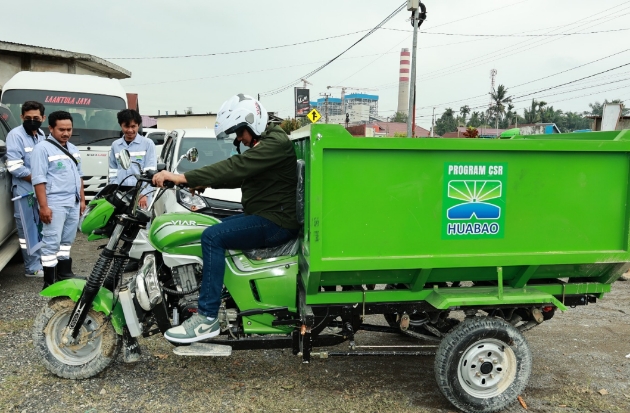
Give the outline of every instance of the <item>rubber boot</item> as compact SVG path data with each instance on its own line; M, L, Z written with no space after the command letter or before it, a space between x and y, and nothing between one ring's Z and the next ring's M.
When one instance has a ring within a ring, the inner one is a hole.
M60 281L70 279L80 279L84 277L76 275L72 272L72 258L70 258L66 260L58 260L57 271L56 281Z
M57 266L53 266L55 267L43 267L44 274L43 278L44 282L42 290L55 283L56 281L57 270Z

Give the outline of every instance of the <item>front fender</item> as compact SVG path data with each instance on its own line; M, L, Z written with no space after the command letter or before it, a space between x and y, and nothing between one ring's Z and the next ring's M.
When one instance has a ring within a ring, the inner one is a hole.
M91 306L96 311L103 313L107 316L111 316L111 322L117 334L122 335L122 329L126 324L122 308L120 302L116 302L116 304L113 308L113 293L105 288L101 287ZM46 297L68 297L76 303L79 299L86 283L85 279L68 279L53 284L41 291L40 295Z

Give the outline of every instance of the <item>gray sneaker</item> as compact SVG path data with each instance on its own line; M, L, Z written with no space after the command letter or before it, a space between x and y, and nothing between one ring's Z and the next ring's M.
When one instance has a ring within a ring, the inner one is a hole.
M212 322L206 317L198 314L194 314L180 325L169 329L164 333L164 337L171 342L184 343L191 343L203 340L217 336L220 332L220 326L217 317Z

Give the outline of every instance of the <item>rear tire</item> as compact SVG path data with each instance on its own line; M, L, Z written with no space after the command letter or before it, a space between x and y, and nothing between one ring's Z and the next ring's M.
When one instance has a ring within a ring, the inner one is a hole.
M86 337L85 342L72 346L64 346L61 341L66 326L76 303L66 297L57 297L50 300L47 305L36 317L33 328L33 343L37 353L45 367L54 374L60 377L71 379L82 379L92 377L104 370L116 357L120 350L122 340L104 314L90 309L80 331L79 338Z
M531 352L525 339L519 331L507 322L499 318L475 317L464 321L456 327L441 341L436 355L434 368L436 380L442 393L454 406L465 412L484 413L499 412L516 401L517 397L525 388L530 377L532 360Z

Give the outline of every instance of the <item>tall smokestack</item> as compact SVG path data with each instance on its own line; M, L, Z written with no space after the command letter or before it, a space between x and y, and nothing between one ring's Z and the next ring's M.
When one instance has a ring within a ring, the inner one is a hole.
M402 48L400 55L399 86L398 103L398 107L397 111L408 115L409 96L410 64L410 53L408 48Z

